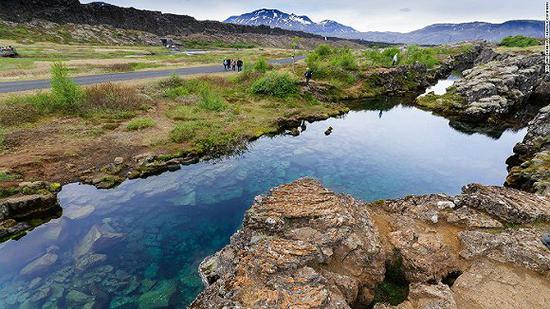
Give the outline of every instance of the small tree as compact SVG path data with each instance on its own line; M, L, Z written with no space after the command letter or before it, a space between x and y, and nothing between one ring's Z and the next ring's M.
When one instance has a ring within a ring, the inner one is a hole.
M84 98L84 91L74 81L69 78L69 70L62 62L56 62L51 66L52 74L51 83L53 99L55 103L55 108L60 109L66 112L77 112Z

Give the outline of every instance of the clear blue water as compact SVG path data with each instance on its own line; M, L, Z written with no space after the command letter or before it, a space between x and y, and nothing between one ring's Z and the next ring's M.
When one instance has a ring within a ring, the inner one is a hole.
M74 184L65 186L59 196L64 212L63 216L37 228L18 241L10 241L0 245L0 308L43 308L96 306L100 308L149 308L152 304L180 307L189 303L203 288L197 273L198 264L206 256L212 254L228 243L230 237L240 226L244 213L256 195L265 193L272 187L306 176L318 178L329 188L367 201L436 192L457 194L463 185L473 182L501 185L506 175L505 160L511 153L514 144L523 138L525 131L506 131L497 139L478 134L467 135L450 128L448 120L414 108L399 105L378 110L358 110L341 117L308 124L306 129L298 138L286 135L262 138L254 142L241 154L214 161L187 166L178 171L144 179L127 181L113 190L98 190L90 186ZM98 262L86 265L83 261L92 253ZM323 133L330 125L335 129L329 137Z

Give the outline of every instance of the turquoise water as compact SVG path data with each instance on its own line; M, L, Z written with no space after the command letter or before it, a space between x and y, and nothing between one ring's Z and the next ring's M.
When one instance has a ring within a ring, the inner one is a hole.
M65 186L59 196L64 212L63 216L37 228L21 239L0 245L0 308L110 307L115 308L149 308L153 305L171 307L189 304L203 287L196 271L201 259L221 249L240 225L244 213L256 195L265 193L270 188L306 176L318 178L329 188L367 201L436 192L457 194L463 185L473 182L501 185L506 175L505 160L512 152L513 145L524 137L525 131L505 131L497 140L481 134L464 134L450 127L448 120L414 108L382 102L378 107L372 102L364 105L374 110L357 110L339 118L308 124L306 129L298 138L286 135L262 138L252 143L246 151L238 155L184 167L178 171L144 179L127 181L113 190L98 190L90 186L74 184ZM331 135L325 136L324 132L330 125L335 129Z

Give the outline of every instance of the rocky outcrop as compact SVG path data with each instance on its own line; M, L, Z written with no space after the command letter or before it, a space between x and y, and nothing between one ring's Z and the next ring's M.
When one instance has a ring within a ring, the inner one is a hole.
M20 233L32 227L32 225L27 221L38 219L48 220L58 215L61 211L56 195L52 193L46 193L44 192L39 194L23 195L2 199L0 201L0 239L4 239L16 234Z
M366 305L373 300L375 286L383 280L385 259L378 235L368 211L363 204L347 196L338 195L323 188L317 181L305 179L292 184L280 186L264 197L258 197L251 210L247 212L243 228L232 237L231 244L215 255L204 260L200 267L201 274L208 287L192 304L190 308L257 308L261 307L280 308L344 308L356 304Z
M458 120L471 123L489 123L501 126L503 121L514 123L516 122L525 124L524 115L528 112L527 103L541 103L540 99L536 101L529 99L549 96L548 87L543 87L545 76L543 65L544 57L540 54L504 53L500 54L486 46L478 55L473 68L463 71L463 78L455 82L454 87L446 94L440 96L432 94L418 99L417 104Z
M464 78L456 82L456 92L466 99L466 105L463 114L474 121L481 121L490 118L499 118L503 116L519 110L521 105L525 104L544 77L543 64L543 55L510 55L504 59L489 62L475 67L469 70L463 72Z
M320 183L311 179L303 179L274 189L266 196L259 197L246 215L242 229L233 236L229 245L216 254L205 259L199 269L207 287L192 304L190 308L346 308L369 305L379 308L395 308L379 301L386 299L381 293L393 284L387 280L399 273L403 276L408 292L401 300L391 300L399 308L463 308L471 302L480 308L494 307L511 308L526 306L533 308L544 308L550 291L548 280L550 273L550 251L541 241L544 230L550 227L550 199L508 188L471 185L464 187L462 194L454 197L435 194L365 204L324 189ZM525 282L517 278L518 273L525 274ZM511 285L511 284L521 293L510 293Z
M536 117L528 124L528 132L523 141L517 144L514 148L514 155L507 160L509 174L506 180L506 185L512 187L549 196L550 194L550 104L540 110Z

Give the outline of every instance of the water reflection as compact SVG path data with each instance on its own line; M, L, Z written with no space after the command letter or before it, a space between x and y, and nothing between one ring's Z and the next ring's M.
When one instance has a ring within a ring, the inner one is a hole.
M223 247L240 224L244 213L256 195L265 193L269 188L306 176L316 177L331 189L351 194L360 199L371 200L434 192L458 193L461 186L468 183L501 184L506 174L505 161L515 143L523 138L525 131L506 131L496 140L481 134L464 134L449 127L447 120L413 108L396 104L391 100L379 100L362 103L346 116L308 124L299 137L283 136L261 138L249 146L247 151L231 157L184 167L179 171L145 179L127 181L114 190L98 190L89 186L74 184L65 186L60 194L64 216L39 227L18 241L10 241L0 245L0 303L8 308L31 307L78 307L149 308L154 304L180 306L188 304L202 288L196 269L202 259ZM335 128L328 137L324 133L328 127Z

